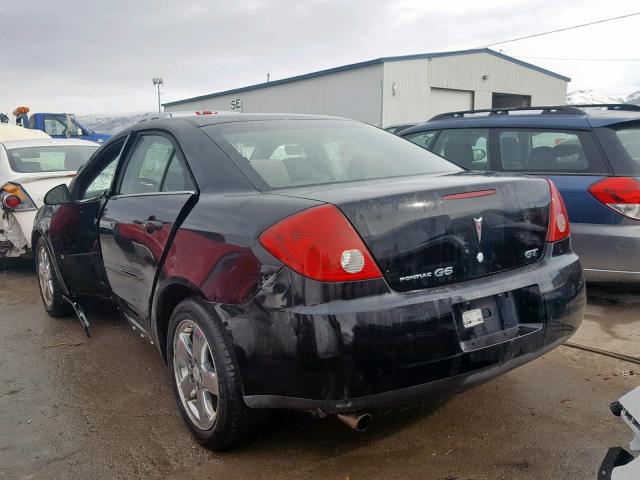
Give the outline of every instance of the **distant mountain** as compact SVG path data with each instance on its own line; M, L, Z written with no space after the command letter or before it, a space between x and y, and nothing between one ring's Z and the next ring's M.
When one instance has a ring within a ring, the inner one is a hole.
M629 103L637 105L640 105L640 91L636 91L627 97L625 103Z
M567 104L601 104L624 103L626 99L619 97L613 97L597 93L592 90L576 90L567 94Z
M126 112L128 113L108 114L98 114L76 115L80 123L99 133L114 134L124 129L141 121L158 115L154 112Z
M614 97L598 93L592 90L576 90L567 94L567 104L597 104L626 103L640 105L640 91L637 91L625 97Z

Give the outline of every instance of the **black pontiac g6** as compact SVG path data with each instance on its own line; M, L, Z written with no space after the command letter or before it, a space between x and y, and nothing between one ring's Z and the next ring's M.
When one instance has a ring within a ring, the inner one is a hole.
M145 121L115 136L101 147L68 187L60 185L49 192L32 232L43 304L50 315L59 316L74 310L86 322L81 303L90 294L116 301L122 316L158 347L171 372L174 394L186 424L200 442L215 450L231 447L246 437L253 409L285 408L338 417L361 429L370 411L432 396L438 391L464 388L492 378L544 354L572 336L581 321L585 305L584 281L578 258L571 250L569 227L562 199L552 182L542 179L466 172L434 154L380 129L346 119L293 115L203 114Z

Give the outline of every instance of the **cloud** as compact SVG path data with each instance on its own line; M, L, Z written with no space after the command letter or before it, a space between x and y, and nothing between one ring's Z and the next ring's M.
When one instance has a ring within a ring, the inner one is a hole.
M153 110L157 101L151 78L160 75L164 80L163 100L167 101L265 81L267 72L275 79L383 56L475 47L495 41L631 11L634 3L621 0L611 0L603 10L601 1L488 0L481 2L471 0L427 1L310 0L299 2L279 0L197 1L152 0L89 2L62 0L52 3L2 1L2 18L0 111L10 111L19 104L28 104L35 111L51 110L84 113ZM634 37L640 18L636 18L504 46L505 53L534 56L583 57L606 56L640 57ZM570 62L530 60L534 63L573 77L576 87L598 89L608 93L637 89L638 64L624 64L608 66Z

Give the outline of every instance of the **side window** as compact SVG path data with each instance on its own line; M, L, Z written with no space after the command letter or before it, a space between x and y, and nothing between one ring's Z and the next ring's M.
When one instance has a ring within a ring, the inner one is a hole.
M489 155L489 129L450 129L443 131L433 146L430 150L442 156L457 165L470 170L485 171L489 169L488 159Z
M119 193L122 194L134 194L160 192L161 190L164 174L174 154L174 150L173 145L170 140L165 137L158 135L143 135L139 139L130 157L123 175Z
M162 192L195 191L195 187L188 171L184 163L176 151L173 156L170 162L163 181L161 189Z
M106 147L98 155L95 160L100 164L104 166L88 180L88 186L83 180L85 175L81 174L82 182L80 186L81 190L80 199L86 199L95 198L110 190L115 174L117 165L120 158L120 154L124 145L125 140L124 138ZM81 185L87 185L83 190ZM86 166L90 169L91 165ZM96 163L92 161L91 164Z
M58 117L52 116L44 116L44 125L45 133L50 135L55 136L65 135L66 128L66 124L61 121Z
M579 132L536 130L509 130L499 132L500 157L501 169L510 171L555 172L584 172L591 171L593 167L597 170L602 170L590 164L588 152L592 144L585 145L586 135Z
M98 174L88 186L82 196L82 199L88 199L96 197L104 193L109 190L114 177L118 159L119 157L113 160L102 170Z
M68 117L65 115L48 115L44 117L44 123L45 133L54 136L67 136L67 130L69 130L69 136L82 136L83 134L82 129L77 125L73 119Z
M402 137L407 140L429 150L431 150L432 143L438 131L428 131L424 132L415 133Z

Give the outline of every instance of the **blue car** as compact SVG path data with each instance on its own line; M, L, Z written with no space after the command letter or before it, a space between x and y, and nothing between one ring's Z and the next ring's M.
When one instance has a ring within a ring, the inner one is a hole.
M587 280L593 282L619 282L640 283L640 106L615 104L498 109L448 113L436 116L427 123L402 131L400 136L446 158L456 164L470 170L521 173L549 178L557 185L564 199L571 223L573 248L581 259Z

